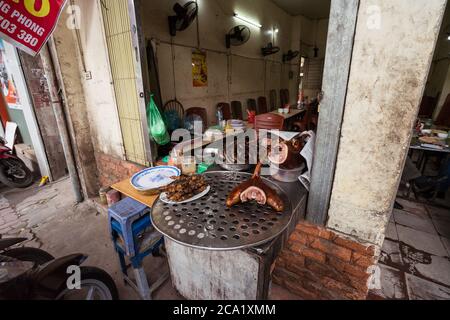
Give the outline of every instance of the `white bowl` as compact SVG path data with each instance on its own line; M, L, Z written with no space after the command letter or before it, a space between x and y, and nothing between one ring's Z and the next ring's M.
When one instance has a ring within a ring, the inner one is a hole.
M445 133L438 133L437 136L441 139L447 139L448 138L448 134L447 133L443 134Z
M422 134L431 134L432 132L432 130L430 129L424 129L420 132L422 132Z

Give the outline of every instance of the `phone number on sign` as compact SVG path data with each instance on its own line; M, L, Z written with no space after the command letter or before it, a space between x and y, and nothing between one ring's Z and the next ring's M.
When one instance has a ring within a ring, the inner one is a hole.
M34 47L38 44L39 40L35 37L27 32L21 29L17 30L18 29L17 25L4 18L3 16L0 16L0 29L3 30L12 35L15 35L16 38Z

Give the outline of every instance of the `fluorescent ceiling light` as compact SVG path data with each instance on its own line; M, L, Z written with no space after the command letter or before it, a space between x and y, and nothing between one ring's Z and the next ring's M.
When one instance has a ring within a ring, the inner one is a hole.
M236 13L234 13L234 17L250 24L256 27L261 28L262 28L262 25L257 22L253 21L252 20L248 18L243 16Z

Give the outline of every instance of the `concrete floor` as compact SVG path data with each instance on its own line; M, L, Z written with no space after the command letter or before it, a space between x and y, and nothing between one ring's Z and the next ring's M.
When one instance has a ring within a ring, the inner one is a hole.
M399 203L404 206L403 210L394 210L389 223L384 244L382 250L382 255L379 263L381 279L381 288L371 291L371 298L394 299L429 300L439 299L446 300L450 299L450 210L442 209L405 200L398 199Z
M0 189L0 232L4 237L21 236L29 239L25 245L42 248L57 257L75 253L86 253L89 257L85 264L102 268L112 276L118 288L121 299L139 299L138 295L129 287L124 285L119 269L119 264L110 239L106 216L91 201L75 206L69 179L65 179L39 189L36 185L25 190ZM405 209L394 211L389 224L380 262L380 287L370 292L370 298L377 299L450 299L450 211L404 200L399 200ZM145 261L145 269L151 282L168 267L164 258L148 257ZM183 299L172 287L169 279L154 295L154 299ZM270 300L299 299L300 298L279 287L274 285L271 291Z
M113 277L119 292L120 299L127 300L134 300L139 298L135 291L128 286L124 285L119 268L119 263L110 238L106 215L99 210L91 201L75 206L71 190L71 184L67 178L53 184L40 188L34 186L24 190L10 190L6 188L0 189L0 233L5 237L21 236L29 239L24 245L44 249L56 257L77 253L82 253L89 256L84 265L96 266L105 270ZM165 258L146 257L144 265L147 275L151 283L164 271L169 269ZM155 292L154 299L174 300L183 299L172 286L169 279L162 287ZM298 297L279 287L274 285L271 292L270 299L277 300L298 299Z

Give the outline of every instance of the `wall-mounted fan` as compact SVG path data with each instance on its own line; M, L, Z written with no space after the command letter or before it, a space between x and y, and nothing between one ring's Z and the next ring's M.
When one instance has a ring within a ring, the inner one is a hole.
M297 57L300 53L299 51L295 51L289 50L286 55L285 53L283 56L283 62L287 62L292 60Z
M170 36L176 36L176 31L182 31L188 28L193 21L194 21L197 16L198 12L198 4L194 1L189 1L183 6L178 3L174 4L173 10L175 11L176 15L168 17L169 22Z
M267 43L269 44L265 47L261 49L262 55L265 56L271 55L279 52L280 50L280 48L275 46L274 47L272 43Z
M226 48L230 48L232 46L230 45L237 46L241 45L245 43L249 40L251 33L250 29L246 26L242 25L238 25L230 30L228 34L226 36Z

